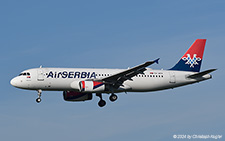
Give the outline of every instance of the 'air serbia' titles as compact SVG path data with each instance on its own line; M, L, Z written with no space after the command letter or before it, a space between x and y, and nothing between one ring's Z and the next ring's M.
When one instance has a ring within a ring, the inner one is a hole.
M95 72L75 72L71 71L69 72L65 71L61 72L55 72L51 71L47 74L47 78L96 78L96 76Z

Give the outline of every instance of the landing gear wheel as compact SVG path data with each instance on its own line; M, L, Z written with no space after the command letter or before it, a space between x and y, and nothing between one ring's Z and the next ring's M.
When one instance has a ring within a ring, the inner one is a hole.
M109 97L110 101L112 101L113 102L117 100L118 99L117 95L113 94Z
M38 103L42 102L41 101L41 98L37 98L36 101Z
M97 95L100 99L100 101L98 103L99 107L102 107L106 105L106 100L105 102L102 98L102 94L100 93L96 93L96 97Z
M41 101L41 96L42 90L40 89L36 91L38 91L38 98L36 100L37 103L40 103Z
M106 105L106 101L102 100L101 99L98 103L99 106L102 107Z

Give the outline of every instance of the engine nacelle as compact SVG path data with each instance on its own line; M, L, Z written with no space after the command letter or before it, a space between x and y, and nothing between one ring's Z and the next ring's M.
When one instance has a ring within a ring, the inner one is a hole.
M81 101L92 100L92 93L83 93L72 91L63 91L63 96L65 101Z
M90 93L97 92L104 92L106 89L106 87L104 83L96 81L83 81L77 82L79 81L75 81L71 83L71 88L72 88L81 92L86 92Z
M101 82L95 81L80 81L79 83L80 91L83 92L101 92L105 91L105 84Z

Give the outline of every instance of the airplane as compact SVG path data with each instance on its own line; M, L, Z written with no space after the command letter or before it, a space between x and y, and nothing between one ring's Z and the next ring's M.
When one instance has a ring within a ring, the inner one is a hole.
M109 100L113 102L117 100L118 96L114 93L129 92L147 92L163 90L167 89L171 89L182 86L187 85L206 80L211 79L212 75L208 74L216 70L217 69L211 69L204 71L200 72L200 69L203 57L204 50L206 42L206 39L196 39L195 41L187 51L173 67L167 70L155 70L147 67L155 63L158 64L159 58L153 61L148 61L144 63L131 68L125 69L102 69L80 68L42 68L44 67L29 69L24 71L10 81L11 85L17 88L25 89L30 90L36 90L38 93L38 97L36 100L37 104L41 102L41 97L42 91L63 91L63 97L65 101L73 101L71 102L81 101L92 100L94 94L100 98L98 104L101 108L106 105L106 101L102 97L102 93L111 94Z

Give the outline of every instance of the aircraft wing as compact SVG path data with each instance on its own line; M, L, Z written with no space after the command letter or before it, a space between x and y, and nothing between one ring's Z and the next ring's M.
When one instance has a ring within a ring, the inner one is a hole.
M132 77L133 77L138 74L142 74L146 69L146 67L154 63L157 63L158 65L159 58L153 61L149 61L142 64L126 70L110 76L108 77L103 78L102 81L104 81L106 83L113 85L114 88L119 88L119 86L123 86L123 82L127 80L131 80L132 82Z

